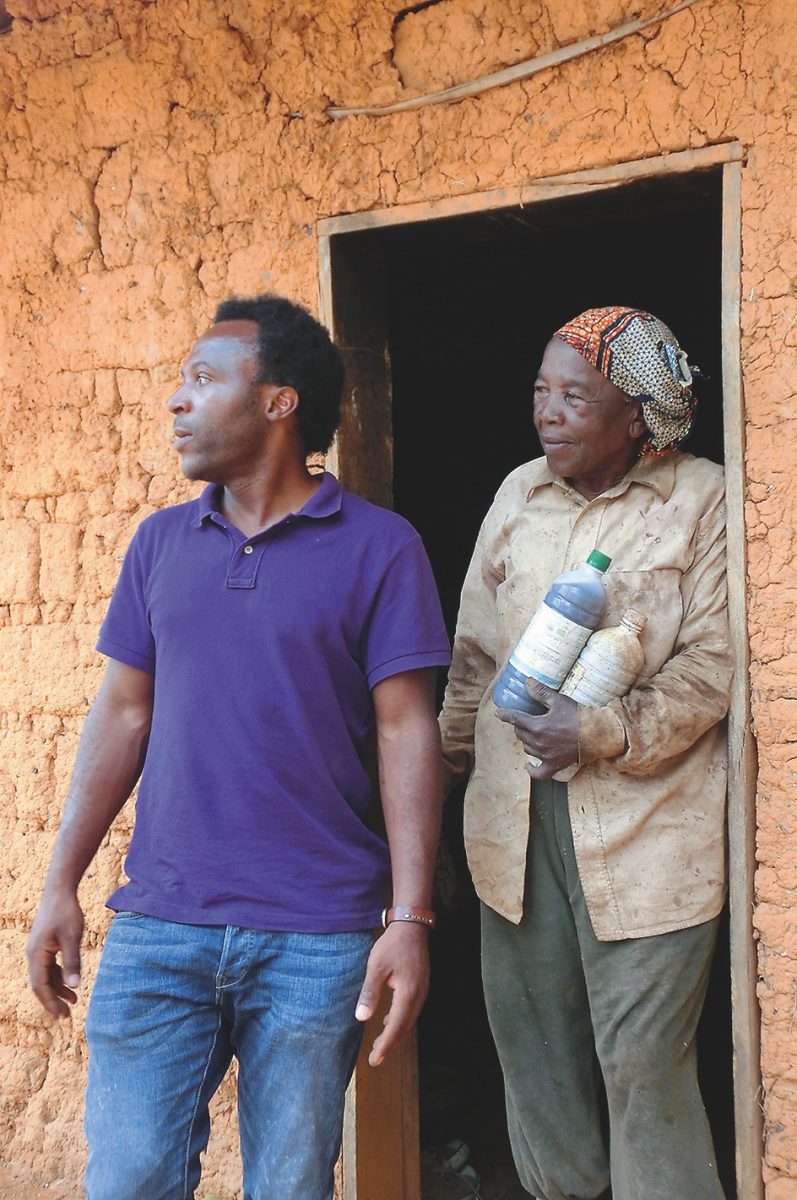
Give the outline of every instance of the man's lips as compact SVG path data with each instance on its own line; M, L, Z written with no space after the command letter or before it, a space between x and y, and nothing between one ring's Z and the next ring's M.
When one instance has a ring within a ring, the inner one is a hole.
M546 438L541 438L541 443L544 449L555 449L567 446L571 446L575 443L561 439Z
M191 437L191 432L179 426L173 426L173 444L178 445Z

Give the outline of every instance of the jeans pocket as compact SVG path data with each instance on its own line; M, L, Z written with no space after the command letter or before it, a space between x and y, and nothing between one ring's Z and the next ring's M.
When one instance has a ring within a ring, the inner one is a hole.
M142 918L143 914L142 913L130 910L120 910L115 912L114 919L115 921L122 920L133 920Z

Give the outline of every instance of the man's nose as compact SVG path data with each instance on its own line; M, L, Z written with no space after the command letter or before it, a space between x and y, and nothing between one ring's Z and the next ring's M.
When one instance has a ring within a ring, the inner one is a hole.
M190 406L190 402L187 389L184 383L181 383L171 396L166 400L166 407L171 413L175 413L187 410Z

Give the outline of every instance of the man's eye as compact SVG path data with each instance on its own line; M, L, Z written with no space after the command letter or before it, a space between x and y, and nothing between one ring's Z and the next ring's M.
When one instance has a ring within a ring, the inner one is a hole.
M206 374L201 372L196 375L196 383L200 386L204 386L204 384L210 381L210 377Z

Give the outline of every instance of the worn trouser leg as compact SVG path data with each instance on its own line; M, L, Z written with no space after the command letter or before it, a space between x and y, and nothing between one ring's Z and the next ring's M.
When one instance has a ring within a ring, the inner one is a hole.
M590 1200L603 1194L609 1183L609 1162L600 1120L599 1073L576 924L570 905L569 883L559 847L548 826L533 818L526 885L525 916L518 927L485 906L482 910L482 967L488 1014L505 1078L509 1135L521 1183L532 1195L549 1200ZM550 816L550 798L535 806Z
M695 1031L705 994L717 921L656 937L601 944L594 938L576 867L564 785L535 785L524 919L517 928L488 909L483 909L483 964L489 1015L505 1074L511 1139L523 1186L545 1200L593 1200L609 1183L608 1162L602 1145L597 1093L591 1074L597 1052L606 1085L610 1119L612 1196L617 1200L721 1200L709 1130L696 1082Z

